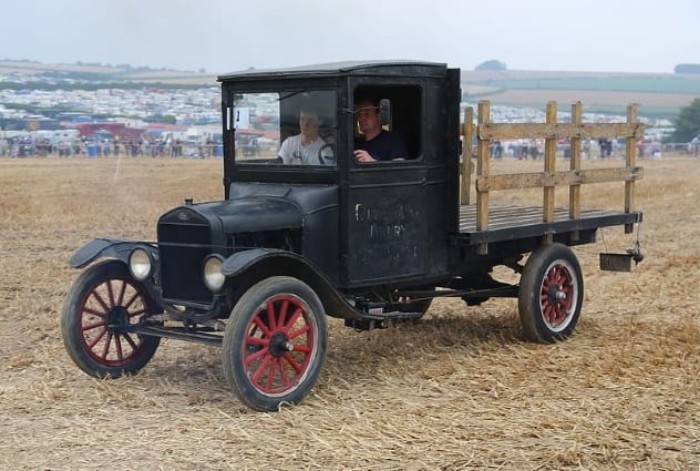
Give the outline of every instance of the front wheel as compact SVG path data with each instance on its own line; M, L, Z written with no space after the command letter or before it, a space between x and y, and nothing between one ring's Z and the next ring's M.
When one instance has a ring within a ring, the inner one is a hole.
M224 374L228 383L240 400L249 407L261 411L276 411L282 403L298 404L310 391L318 378L325 356L327 337L327 325L324 308L316 293L306 284L297 279L289 277L272 277L259 282L246 291L234 307L227 325L223 343L222 359Z
M84 372L99 378L110 377L114 378L139 371L151 360L160 342L160 337L142 336L129 332L129 327L139 322L142 318L155 312L155 305L143 284L133 279L124 263L111 260L89 267L76 280L65 300L61 318L61 328L64 345L70 357Z
M562 244L557 243L541 247L530 256L525 266L519 288L519 313L525 336L528 340L547 343L565 339L571 335L579 319L583 298L583 278L580 266L573 250Z

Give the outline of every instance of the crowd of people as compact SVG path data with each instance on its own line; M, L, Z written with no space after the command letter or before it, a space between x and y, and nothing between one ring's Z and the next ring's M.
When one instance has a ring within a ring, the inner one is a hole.
M532 139L522 139L517 141L502 142L498 140L491 141L489 148L490 157L497 159L508 158L518 160L539 159L544 157L544 140ZM584 139L581 143L581 157L586 160L618 158L624 156L626 143L616 139L601 138L596 140ZM657 140L640 139L637 143L637 155L641 158L660 158L664 150L664 144ZM557 154L564 158L570 158L570 145L568 141L557 142ZM700 137L697 145L700 149Z
M179 139L158 139L147 135L139 139L66 138L55 140L40 136L24 135L11 137L0 137L0 157L22 157L55 155L61 157L83 156L92 157L126 156L131 157L221 157L224 153L222 143L209 139L192 142ZM363 136L355 144L354 158L359 162L371 162L379 160L402 160L408 156L405 144L398 134L382 129L377 103L366 100L357 104L356 119ZM319 164L330 164L335 162L335 156L326 149L329 145L318 136L318 115L306 110L299 115L300 133L284 141L277 154L284 163ZM489 147L490 157L496 159L508 158L516 160L541 159L544 155L544 139L522 139L506 142L491 140ZM583 159L609 159L625 156L625 143L616 139L601 138L597 140L585 139L581 142L581 154ZM660 158L667 146L657 140L639 139L636 146L639 158ZM681 150L695 156L700 156L700 134ZM565 158L570 158L570 149L568 141L557 142L557 154Z
M0 157L8 157L17 158L34 156L45 157L51 155L61 157L85 156L90 158L97 157L123 156L134 157L197 157L202 158L222 155L222 144L209 140L198 142L185 142L179 139L165 141L154 139L96 139L80 138L53 140L43 137L34 137L30 135L13 137L0 138Z

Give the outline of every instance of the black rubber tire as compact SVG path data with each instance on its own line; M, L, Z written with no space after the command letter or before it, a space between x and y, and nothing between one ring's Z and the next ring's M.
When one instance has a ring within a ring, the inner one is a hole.
M556 243L543 246L531 254L525 265L520 284L518 304L520 318L526 339L542 343L550 343L568 338L573 332L580 316L584 290L583 278L579 262L571 249L563 244Z
M64 345L69 355L79 368L91 376L102 378L116 378L126 374L136 373L150 361L159 346L160 338L130 334L115 326L137 323L144 315L149 315L155 312L155 304L141 283L133 279L124 263L113 260L107 260L89 267L76 279L64 302L60 323Z
M282 403L295 404L301 401L315 385L325 359L328 331L325 311L319 298L309 286L296 278L279 276L267 278L259 282L246 291L233 308L224 337L222 355L223 370L227 382L239 399L250 408L260 411L277 411Z

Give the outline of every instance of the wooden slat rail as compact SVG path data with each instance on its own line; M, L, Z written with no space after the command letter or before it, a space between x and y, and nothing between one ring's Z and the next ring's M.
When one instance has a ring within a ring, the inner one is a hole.
M470 194L472 170L471 157L472 156L473 124L473 110L471 107L467 107L464 114L462 154L461 175L461 181L462 179L460 200L462 205L470 205Z
M570 219L575 219L580 218L581 213L580 196L580 182L570 182L569 201L569 215ZM570 138L570 170L575 173L581 171L581 138L575 136ZM572 124L575 126L582 124L582 106L580 101L573 104L571 108ZM579 240L579 231L574 231L571 236L573 241Z
M548 187L567 185L577 185L595 183L605 183L617 181L626 181L631 182L643 178L643 167L621 167L617 168L593 169L577 169L569 171L544 172L509 174L485 175L477 178L475 182L477 191L486 192L491 191ZM580 213L580 201L573 207L578 206ZM572 218L578 217L576 214L572 214Z
M637 143L636 136L628 136L626 144L626 164L628 168L635 167L636 165L636 161ZM628 213L634 210L635 191L634 180L625 182L625 212ZM627 109L627 122L637 122L637 106L634 104L630 104ZM625 233L632 233L634 229L632 224L627 224L625 227Z
M610 138L631 136L638 139L644 136L644 125L639 123L513 123L489 123L477 128L477 138L486 140L493 139L511 140L516 139L541 139L552 138L556 139L576 137L581 138Z
M545 149L544 162L546 174L553 174L556 169L556 136L545 138ZM550 223L554 222L555 192L555 186L544 186L543 203L544 207L543 222ZM557 106L556 102L549 102L546 107L546 124L556 124L557 112ZM545 242L549 244L553 243L553 234L545 234Z
M488 229L489 199L489 192L485 192L477 191L476 197L477 212L476 225L477 231L484 231ZM488 175L490 171L489 148L490 141L487 139L478 139L477 158L477 178ZM490 122L490 103L487 101L481 101L478 105L478 125L480 127ZM482 244L477 247L477 253L484 255L488 253L488 245Z
M573 104L571 109L572 119L570 123L556 123L557 105L555 101L547 103L545 123L491 123L490 118L490 102L481 100L478 106L477 127L473 127L473 112L471 108L465 109L465 119L462 131L464 138L464 156L462 168L461 204L470 205L471 171L471 147L472 135L477 137L477 168L475 181L476 197L476 231L486 231L489 227L489 191L543 187L543 222L552 222L554 218L555 187L569 185L569 219L581 218L580 184L625 181L625 213L634 211L635 181L643 178L643 169L636 165L636 141L644 135L644 124L637 122L637 107L633 104L628 106L626 123L581 123L582 109L580 102ZM520 139L545 139L544 171L535 173L502 174L490 175L490 164L489 147L491 139L509 140ZM590 138L626 138L626 167L581 170L581 141ZM556 141L562 138L569 139L571 152L569 171L556 171ZM487 244L477 247L478 254L488 254ZM625 233L633 232L633 224L626 224ZM544 237L546 242L551 242L552 237L550 233ZM577 239L579 234L573 233L572 238Z

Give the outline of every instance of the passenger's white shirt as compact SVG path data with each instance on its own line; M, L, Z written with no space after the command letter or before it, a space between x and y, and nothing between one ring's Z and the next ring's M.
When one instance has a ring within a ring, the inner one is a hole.
M325 141L319 137L309 145L305 146L302 144L301 135L296 135L288 138L283 142L279 150L278 154L282 159L285 164L323 165L328 165L334 163L323 157L319 161L319 154L322 147L326 145Z

